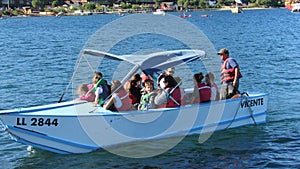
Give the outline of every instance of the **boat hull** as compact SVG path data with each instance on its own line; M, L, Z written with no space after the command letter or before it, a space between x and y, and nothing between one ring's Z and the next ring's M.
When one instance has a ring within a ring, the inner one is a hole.
M157 140L174 137L184 137L188 135L200 134L200 137L205 134L210 134L217 131L248 125L266 123L267 100L267 94L253 94L248 97L244 97L195 105L185 105L178 108L152 109L145 111L119 112L111 112L100 107L96 107L89 103L85 102L67 102L25 109L9 110L0 112L0 118L6 130L16 141L42 149L62 154L83 153L94 151L98 149L112 147L133 142L141 142L151 140Z

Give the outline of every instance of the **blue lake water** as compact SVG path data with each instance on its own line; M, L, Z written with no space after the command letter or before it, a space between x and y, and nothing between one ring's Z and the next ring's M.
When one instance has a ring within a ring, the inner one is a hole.
M285 9L270 9L266 10L250 10L236 16L228 11L213 11L192 13L193 17L185 19L204 32L216 49L227 47L232 57L236 58L240 65L244 76L241 80L241 89L249 91L257 91L269 93L267 124L243 127L216 133L207 141L202 144L198 144L198 136L188 137L170 151L156 157L141 159L133 159L117 156L105 151L76 155L61 155L39 150L34 154L27 154L26 146L12 141L6 133L0 131L0 168L139 168L157 167L162 168L300 168L300 73L300 44L300 27L295 25L300 24L300 15L292 13ZM81 50L91 36L99 29L111 22L120 18L116 15L93 15L87 16L63 17L59 18L51 17L14 18L0 20L0 55L0 98L1 102L0 109L8 109L53 103L58 101L72 75L77 58ZM137 48L142 49L163 47L172 49L177 47L168 43L168 37L158 38L152 37L142 37L142 43L121 42L111 50L118 54L134 52ZM126 24L111 32L126 31ZM200 17L201 14L209 14L207 18ZM98 41L104 45L107 41ZM150 21L143 21L148 25Z

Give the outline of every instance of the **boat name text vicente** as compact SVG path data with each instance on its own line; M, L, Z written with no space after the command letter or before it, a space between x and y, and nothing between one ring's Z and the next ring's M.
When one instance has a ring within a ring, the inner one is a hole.
M243 101L241 104L241 108L251 107L256 106L260 106L264 104L264 102L263 98L256 98L258 99L254 99Z

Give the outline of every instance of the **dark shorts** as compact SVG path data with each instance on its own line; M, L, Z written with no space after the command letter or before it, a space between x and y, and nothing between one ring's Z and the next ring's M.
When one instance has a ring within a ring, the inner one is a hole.
M239 86L235 87L231 84L226 84L228 85L222 85L221 87L220 98L221 100L228 99L229 99L236 94L240 93L238 91L238 87Z

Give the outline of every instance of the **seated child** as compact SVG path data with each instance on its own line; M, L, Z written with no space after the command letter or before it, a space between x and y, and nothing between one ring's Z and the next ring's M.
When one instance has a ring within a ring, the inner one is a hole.
M154 89L154 81L150 79L146 79L148 80L145 80L144 85L144 90L143 90L144 92L142 96L141 97L140 103L138 107L138 110L146 110L150 108L154 108L156 107L154 103L154 98L155 100L156 93Z
M88 93L89 89L88 91L88 87L87 84L81 84L78 89L77 92L80 96L81 94L81 97L75 100L85 100L89 102L93 102L95 100L95 96L94 93Z

